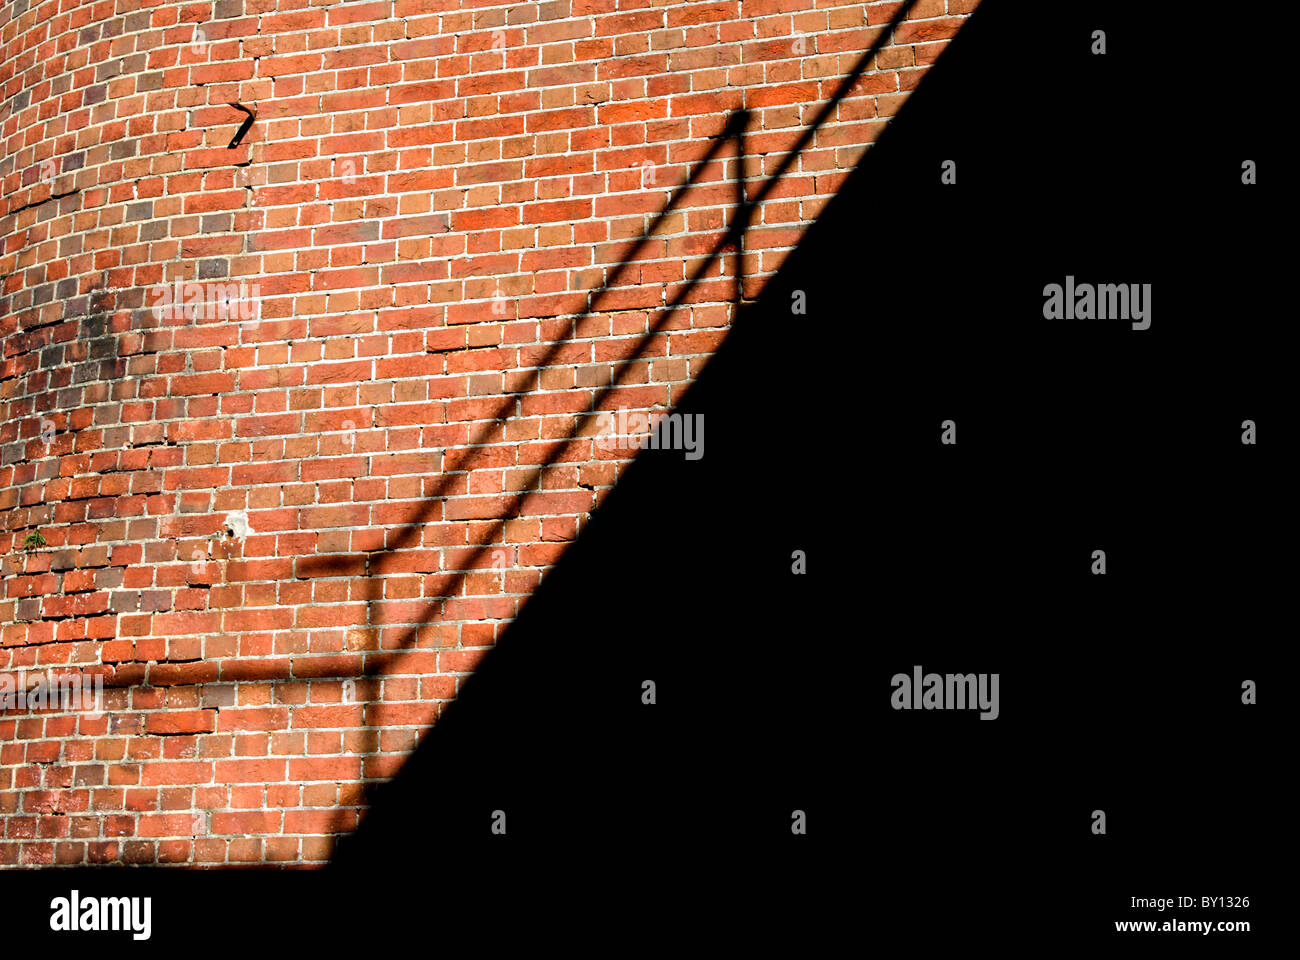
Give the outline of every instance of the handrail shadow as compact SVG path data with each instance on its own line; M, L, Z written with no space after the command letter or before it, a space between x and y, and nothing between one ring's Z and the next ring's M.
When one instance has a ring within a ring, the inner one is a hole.
M725 127L639 239L632 246L603 285L590 293L587 308L572 317L572 328L599 309L600 299L612 290L661 225L730 142L737 142L736 201L727 230L633 347L629 355L617 362L609 383L597 390L587 410L576 417L580 425L599 410L606 397L621 385L630 369L726 248L734 246L736 259L736 308L742 304L744 239L755 209L766 200L886 44L918 0L905 0L857 62L752 197L746 186L744 136L751 115L744 107L731 113ZM580 433L581 425L569 437L553 442L555 450L532 470L516 494L510 495L511 507L491 524L440 596L428 603L418 623L408 628L397 645L399 652L368 652L363 677L379 676L425 623L431 622L444 600L455 595L470 571L496 542L503 529L547 469L555 464L566 446ZM445 472L434 492L425 499L418 514L402 527L395 543L365 554L367 579L374 576L383 556L411 546L446 495L451 480ZM344 556L300 561L298 579L326 577L356 563L356 553ZM505 394L495 414L466 446L472 448L486 443L497 424L507 421L516 401L530 391L518 390ZM546 368L570 338L554 340L536 366ZM367 597L367 626L374 626L372 611L377 598Z

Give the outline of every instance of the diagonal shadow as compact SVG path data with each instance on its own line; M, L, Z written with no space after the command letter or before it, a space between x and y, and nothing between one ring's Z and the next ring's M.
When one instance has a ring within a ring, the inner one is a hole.
M586 411L577 416L578 425L567 439L553 441L553 452L538 464L521 485L521 492L508 496L506 512L493 520L467 557L458 561L462 567L446 582L441 595L428 603L418 619L419 625L409 626L395 646L399 649L408 646L422 625L433 621L445 601L456 594L472 568L481 565L485 553L496 543L506 523L516 516L545 472L562 458L566 445L580 434L583 422L602 409L604 403L623 383L634 365L726 249L734 247L736 260L735 303L743 302L743 241L755 209L769 197L871 64L917 1L906 0L882 29L871 47L863 54L757 191L750 195L745 176L744 134L751 115L744 108L732 112L723 131L714 139L706 153L601 287L590 293L587 307L572 318L571 329L576 330L583 319L600 310L603 299L613 290L642 253L666 218L673 213L712 163L729 155L723 151L734 142L736 146L735 204L726 232L719 238L673 298L659 313L625 358L616 363L609 383L596 391ZM424 525L434 518L454 481L445 467L433 493L425 499L416 515L400 529L395 542L373 552L299 561L296 577L308 579L355 573L359 561L364 563L363 574L372 586L367 601L366 627L376 626L374 612L379 584L372 578L385 572L385 558L418 543ZM489 442L529 390L505 393L493 416L467 445L471 449ZM400 653L368 652L363 676L381 675ZM540 369L547 367L570 341L567 337L553 341L536 365ZM253 675L241 679L261 679Z
M609 383L596 390L586 412L578 415L574 435L555 441L550 454L529 473L519 492L508 499L508 509L490 523L466 558L459 560L461 567L443 586L441 596L428 602L419 620L426 623L434 620L447 598L454 596L473 568L480 565L508 521L518 514L545 471L559 461L566 446L580 431L583 425L625 382L634 365L730 247L735 257L735 303L738 308L744 300L744 239L756 208L770 197L875 59L917 0L903 2L876 38L779 161L772 174L753 191L746 179L745 133L751 114L740 108L729 116L725 126L638 240L628 249L602 286L589 293L586 307L570 319L570 330L577 330L583 319L602 309L607 299L628 274L666 219L681 206L690 190L703 181L712 164L734 158L735 202L725 231L640 336L628 355L616 363ZM299 560L295 574L299 580L356 574L359 563L370 586L365 625L374 627L376 605L387 558L418 543L423 527L439 510L454 480L445 470L430 496L423 501L419 511L381 551ZM420 626L407 626L393 646L383 650L365 649L362 671L340 670L336 657L314 667L309 660L279 664L243 663L236 673L219 679L246 682L286 680L292 677L349 680L382 676L416 636ZM492 418L484 422L467 446L471 449L484 444L507 421L518 400L530 391L520 389L504 395ZM129 687L143 680L143 668L120 668L105 682L106 688ZM547 368L570 341L567 337L551 342L535 366ZM379 731L369 731L376 745Z
M570 842L585 856L594 830L611 858L650 856L695 845L718 848L714 822L696 823L698 793L725 794L721 782L765 767L744 736L771 747L801 783L820 778L825 756L811 741L827 729L848 729L841 713L854 698L828 696L826 683L788 696L799 704L754 738L749 692L762 689L780 642L772 643L773 598L793 603L787 543L807 550L806 531L781 482L768 485L761 461L775 452L773 438L804 439L813 417L798 396L819 370L804 354L817 328L803 323L801 336L789 335L791 264L830 264L827 251L847 235L842 197L856 182L857 208L848 208L852 229L870 229L877 198L862 199L860 185L880 147L874 147L833 202L842 228L828 239L820 217L734 328L675 408L683 416L705 415L711 425L709 455L695 464L668 449L643 449L583 530L391 781L372 784L361 826L340 838L332 869L366 871L453 860L458 877L517 868L488 826L497 813L505 816L512 849L537 844L563 859ZM777 185L775 177L751 195L724 238L741 237L747 212ZM740 833L743 818L762 836L756 813L728 804L726 822ZM770 404L760 399L775 369L780 369L781 399ZM657 680L659 700L651 710L641 702L645 680ZM764 812L789 819L779 794L763 800ZM765 573L754 568L773 543L781 544ZM888 194L893 183L888 176L871 181ZM777 172L784 173L798 158L792 153ZM861 271L840 271L853 282Z

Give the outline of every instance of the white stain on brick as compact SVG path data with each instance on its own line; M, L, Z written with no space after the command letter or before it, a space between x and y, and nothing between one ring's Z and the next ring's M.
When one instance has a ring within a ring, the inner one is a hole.
M246 511L234 511L227 514L226 523L228 532L236 538L241 540L253 533Z

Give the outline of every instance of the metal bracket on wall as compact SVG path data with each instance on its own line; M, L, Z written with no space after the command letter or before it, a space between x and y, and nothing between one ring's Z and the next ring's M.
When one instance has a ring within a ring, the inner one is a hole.
M227 104L247 114L246 118L239 128L235 135L228 145L228 149L232 149L238 145L253 124L256 118L255 113L241 104L235 103Z

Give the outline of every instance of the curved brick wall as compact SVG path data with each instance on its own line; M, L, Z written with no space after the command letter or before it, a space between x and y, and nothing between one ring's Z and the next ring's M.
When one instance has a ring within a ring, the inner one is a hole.
M391 775L470 674L636 451L600 447L593 410L667 411L707 360L734 316L738 269L752 298L974 6L975 0L921 0L753 217L742 246L706 263L732 216L738 175L754 195L900 5L829 0L569 0L513 5L494 0L105 2L10 0L0 5L0 342L0 496L4 518L1 674L25 685L44 675L104 679L103 710L12 704L0 714L0 864L318 862L362 816L365 784ZM654 221L738 108L748 109L743 164L729 142L660 221ZM229 149L244 116L231 102L255 110L256 123Z

